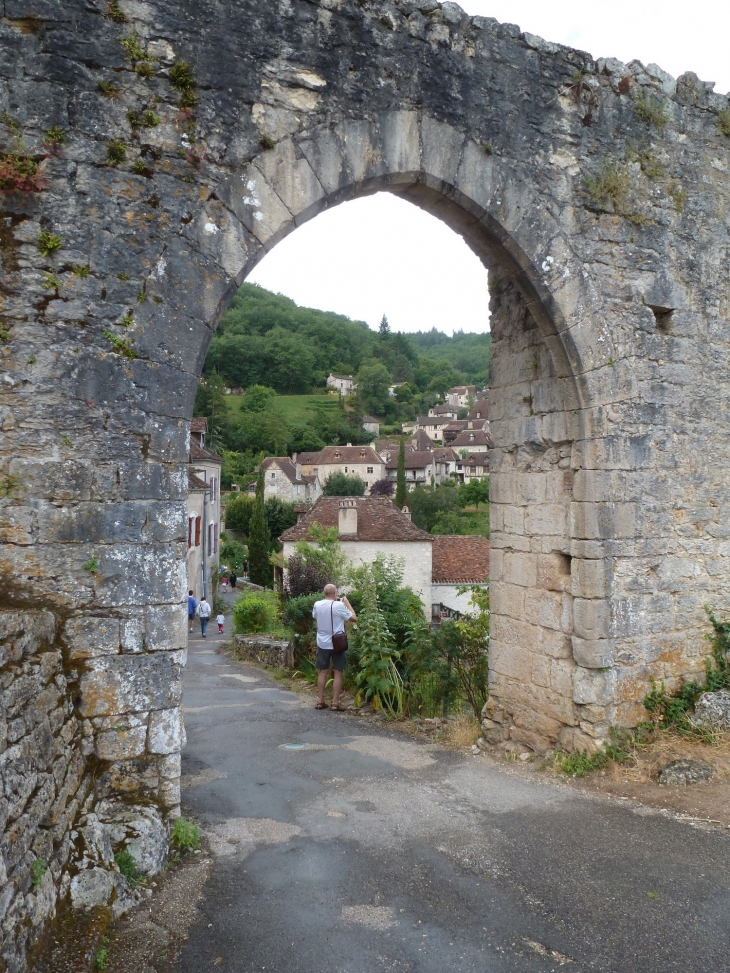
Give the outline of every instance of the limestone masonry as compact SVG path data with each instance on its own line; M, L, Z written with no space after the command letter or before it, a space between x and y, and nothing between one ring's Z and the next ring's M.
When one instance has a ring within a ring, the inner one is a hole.
M195 387L213 329L237 287L264 254L298 225L343 200L387 189L424 208L458 231L490 269L494 357L490 399L492 519L491 735L540 749L551 743L583 748L606 736L612 724L636 724L651 675L674 682L703 668L704 603L726 609L730 590L730 420L728 255L730 124L727 99L691 73L674 80L655 65L598 60L436 0L365 2L353 0L118 0L5 0L0 27L1 345L0 443L0 676L1 970L21 971L61 901L125 908L133 894L111 860L125 846L151 875L163 865L168 821L179 812L181 672L185 663L186 453Z

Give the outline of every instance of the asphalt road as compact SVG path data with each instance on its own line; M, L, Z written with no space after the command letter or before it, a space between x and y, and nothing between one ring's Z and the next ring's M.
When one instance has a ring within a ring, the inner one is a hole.
M206 641L192 637L185 684L184 806L204 824L216 859L213 874L205 889L201 921L192 929L177 966L182 973L252 973L265 970L277 973L445 973L499 973L566 969L612 973L717 973L730 970L730 835L709 832L610 800L585 797L570 788L520 777L484 758L448 752L328 711L316 712L309 699L279 688L267 675L220 655L212 632Z

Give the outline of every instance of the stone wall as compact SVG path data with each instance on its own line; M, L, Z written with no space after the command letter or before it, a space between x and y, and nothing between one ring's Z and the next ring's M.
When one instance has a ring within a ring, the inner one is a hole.
M265 253L302 223L331 205L381 190L394 192L438 217L463 236L492 272L495 389L492 403L495 605L493 720L502 730L569 745L604 738L610 723L637 723L651 675L674 683L701 670L705 601L721 611L730 602L729 345L730 140L719 127L729 101L690 73L675 81L656 66L593 58L434 0L210 0L119 0L126 23L109 18L107 0L5 0L0 35L0 153L19 151L41 162L39 192L3 192L0 225L0 595L7 610L55 616L61 654L48 648L49 684L73 685L74 737L84 741L95 786L78 812L95 854L77 859L110 874L109 843L159 832L178 807L181 673L185 660L185 463L194 392L213 328L237 287ZM59 861L47 874L57 896L77 876ZM18 873L12 915L29 915L27 878ZM140 808L120 833L119 807ZM16 963L12 935L3 953Z
M236 635L233 639L234 651L244 659L277 667L295 668L296 662L295 646L293 642L278 640L266 635Z

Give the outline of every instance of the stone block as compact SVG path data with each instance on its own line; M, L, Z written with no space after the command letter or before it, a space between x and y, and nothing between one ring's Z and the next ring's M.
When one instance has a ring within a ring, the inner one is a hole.
M607 597L611 592L613 580L613 560L609 558L603 558L598 560L573 558L571 569L571 592L576 598L589 599L601 599Z
M570 589L571 581L571 559L564 554L553 551L545 554L540 554L537 558L537 587L550 591L566 591Z
M149 724L149 731L147 747L150 753L161 754L171 754L179 752L185 744L186 738L181 709L180 707L151 713Z
M588 640L572 636L572 643L573 657L578 665L590 669L604 669L613 666L614 660L615 642L611 639Z
M551 689L558 694L566 698L572 700L573 694L573 680L575 675L576 669L575 663L570 658L554 658L551 663Z
M90 661L88 670L82 674L79 711L83 717L112 715L148 711L155 707L173 708L179 705L182 699L181 668L171 660L167 654L150 655L118 656L98 657Z
M605 704L613 701L612 696L615 685L615 672L577 667L573 681L573 701L578 704Z
M561 593L537 590L526 590L524 604L524 616L526 621L545 628L556 630L561 630L562 603L562 597Z
M532 554L511 552L507 551L504 555L504 572L503 577L506 582L529 588L535 587L537 582L537 567L536 556Z
M611 613L609 601L601 600L589 600L575 597L573 604L574 634L580 638L590 640L607 639L611 633Z
M545 534L556 535L565 534L567 527L566 507L555 504L535 504L528 507L525 512L525 532L534 535Z
M108 729L102 730L96 733L94 750L98 759L116 761L137 757L144 753L147 739L148 714L131 714L114 718L115 725Z
M577 727L564 727L560 732L558 739L559 744L562 749L567 752L579 752L588 751L589 754L593 753L600 748L601 742L593 737L585 733Z
M492 613L505 615L518 619L523 618L523 612L525 589L521 586L495 581L490 581L490 606Z

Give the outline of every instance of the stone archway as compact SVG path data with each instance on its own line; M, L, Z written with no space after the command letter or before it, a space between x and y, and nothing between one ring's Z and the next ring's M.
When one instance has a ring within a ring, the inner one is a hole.
M185 660L184 462L194 393L212 330L236 287L264 253L301 222L352 196L388 189L427 209L461 233L491 269L495 375L494 389L492 731L536 746L557 739L570 748L603 738L613 723L636 724L650 675L673 680L702 668L703 603L723 605L730 590L727 465L729 312L727 290L728 102L691 74L675 81L655 66L599 60L432 0L295 0L166 4L120 0L124 24L105 16L105 3L8 3L0 32L10 56L0 70L0 98L11 119L1 151L43 161L36 192L4 193L0 241L3 269L0 482L0 592L3 598L3 853L0 893L8 904L3 951L9 969L22 969L25 951L84 858L70 836L117 820L120 806L152 805L160 818L178 813L181 673ZM38 858L49 864L39 887L28 892L31 864Z

